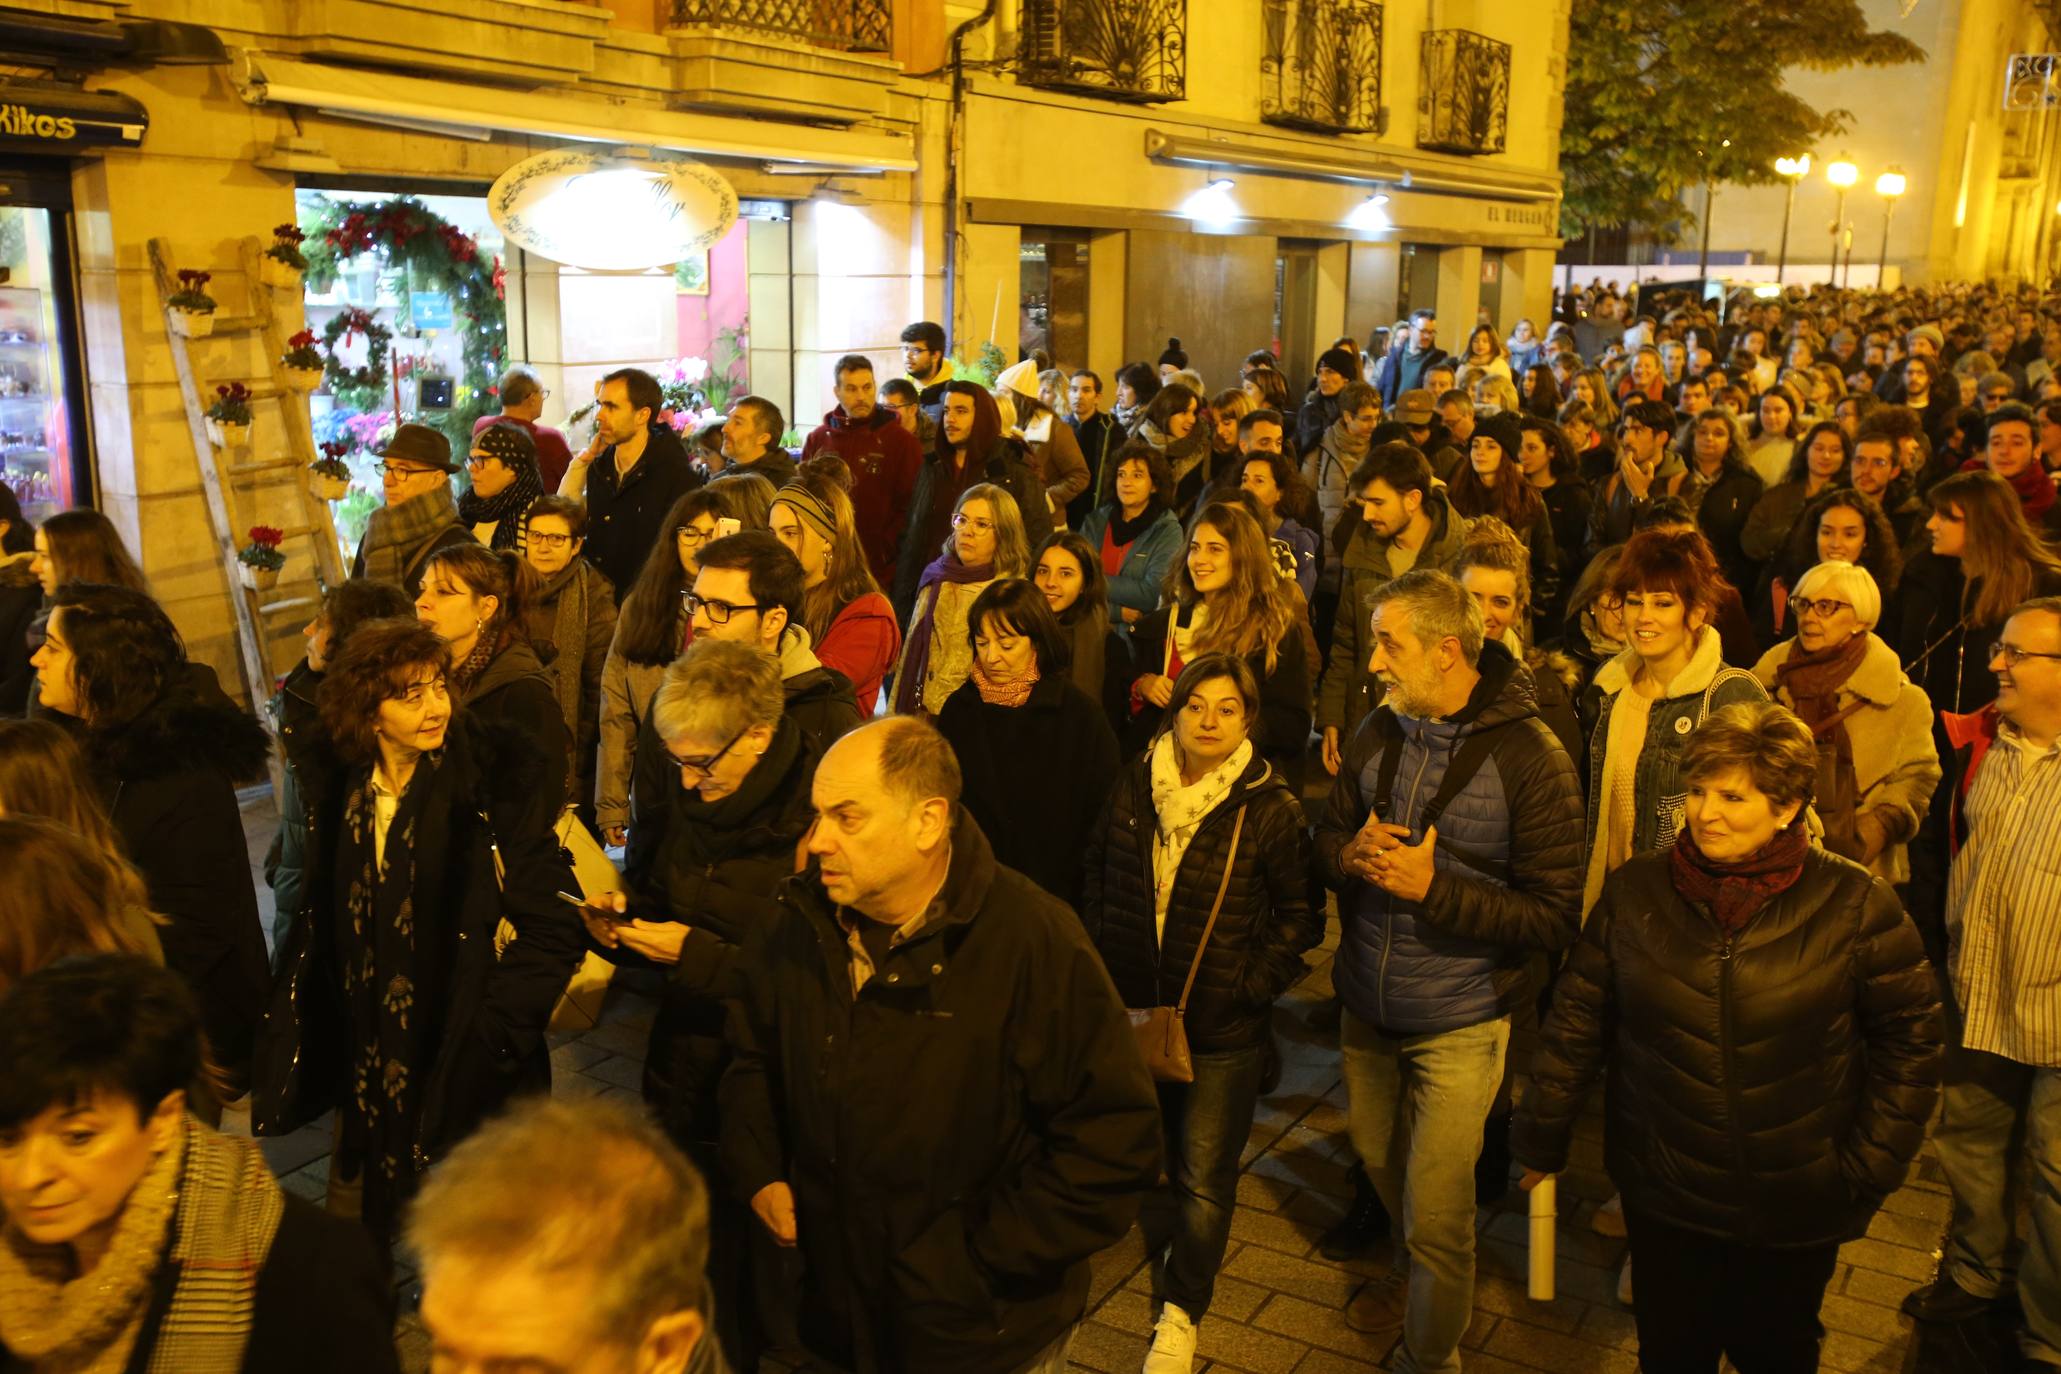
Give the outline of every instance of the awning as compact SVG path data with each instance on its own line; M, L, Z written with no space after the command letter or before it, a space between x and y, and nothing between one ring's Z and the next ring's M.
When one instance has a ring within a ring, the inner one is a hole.
M67 155L75 151L101 147L136 147L142 142L149 123L148 111L132 98L118 93L89 91L51 83L24 81L0 81L0 149Z
M772 122L668 111L628 101L473 88L435 80L306 63L249 49L238 49L231 74L241 97L252 105L285 104L338 114L584 142L636 145L708 156L797 164L830 172L914 172L913 138L886 133L805 128Z

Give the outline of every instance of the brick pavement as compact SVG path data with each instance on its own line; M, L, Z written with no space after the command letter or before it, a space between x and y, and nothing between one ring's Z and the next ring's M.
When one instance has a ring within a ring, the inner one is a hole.
M1345 1326L1342 1311L1361 1282L1386 1270L1387 1258L1334 1264L1315 1252L1316 1239L1341 1214L1350 1193L1344 1093L1334 1040L1308 1028L1312 1010L1329 995L1335 921L1325 947L1310 954L1311 972L1276 1012L1285 1068L1278 1090L1262 1102L1245 1155L1232 1237L1212 1311L1201 1326L1197 1370L1276 1374L1350 1374L1387 1369L1395 1339L1366 1337ZM1476 1315L1462 1343L1468 1374L1635 1374L1633 1317L1613 1296L1624 1243L1593 1234L1589 1218L1612 1190L1601 1170L1601 1122L1593 1103L1560 1186L1558 1297L1550 1305L1529 1301L1525 1288L1527 1223L1521 1193L1480 1212ZM1828 1330L1821 1367L1836 1374L1992 1374L2008 1365L1979 1332L1959 1349L1920 1342L1895 1306L1912 1287L1930 1280L1949 1195L1928 1148L1913 1176L1876 1217L1867 1236L1844 1247L1820 1317ZM1074 1370L1132 1374L1149 1346L1152 1315L1145 1233L1137 1229L1094 1261L1090 1311L1071 1352ZM637 1096L654 1003L630 987L613 988L599 1026L583 1035L553 1037L554 1092L564 1097ZM287 1188L319 1201L326 1176L329 1131L320 1123L263 1147ZM426 1344L418 1325L404 1317L398 1337L408 1370L427 1368Z

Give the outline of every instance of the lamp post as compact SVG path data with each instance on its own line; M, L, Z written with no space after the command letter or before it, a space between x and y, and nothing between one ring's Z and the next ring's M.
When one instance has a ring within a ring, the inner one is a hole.
M1801 179L1808 174L1811 164L1810 156L1806 153L1796 158L1777 158L1774 170L1788 182L1788 186L1778 260L1777 283L1781 284L1785 280L1787 244L1796 188Z
M1832 245L1829 285L1838 286L1842 228L1844 221L1844 202L1847 191L1858 181L1858 167L1843 153L1839 158L1826 167L1827 181L1837 189L1835 217L1831 227Z
M1884 219L1880 253L1878 257L1878 276L1876 288L1879 292L1884 288L1884 276L1886 272L1886 256L1893 210L1898 198L1905 192L1907 185L1906 177L1897 166L1893 165L1876 179L1875 190L1884 200Z

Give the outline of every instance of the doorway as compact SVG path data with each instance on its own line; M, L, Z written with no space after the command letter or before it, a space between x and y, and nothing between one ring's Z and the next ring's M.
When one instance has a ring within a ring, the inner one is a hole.
M1052 366L1070 371L1088 366L1089 235L1084 230L1025 226L1020 240L1020 300L1019 349L1024 358L1042 348Z
M1296 387L1314 375L1317 340L1318 245L1311 242L1281 240L1277 252L1275 320L1277 351L1293 396Z

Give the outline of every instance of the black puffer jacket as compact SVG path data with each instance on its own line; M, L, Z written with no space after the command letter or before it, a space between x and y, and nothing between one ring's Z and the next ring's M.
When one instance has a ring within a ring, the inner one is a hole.
M564 798L572 765L573 741L556 697L555 681L534 648L526 640L518 639L505 646L489 661L458 700L468 714L480 720L505 725L522 734L553 768L560 783L558 796Z
M1524 1166L1552 1173L1562 1168L1583 1098L1607 1068L1606 1167L1630 1210L1673 1226L1752 1246L1803 1248L1860 1236L1881 1200L1898 1187L1919 1148L1938 1093L1942 1033L1933 977L1916 933L1889 886L1854 863L1811 849L1799 880L1728 938L1708 910L1678 896L1665 854L1635 857L1611 876L1557 985L1527 1094L1512 1126L1512 1153Z
M1176 1006L1228 863L1232 878L1191 995L1186 1021L1191 1048L1204 1051L1245 1049L1266 1037L1272 1004L1305 972L1301 956L1322 937L1323 913L1309 904L1310 843L1298 801L1258 751L1227 797L1203 819L1180 864L1169 901L1163 937L1157 932L1152 851L1158 820L1151 794L1149 751L1124 769L1088 845L1083 921L1127 1007ZM1239 808L1247 812L1234 861L1229 847Z

